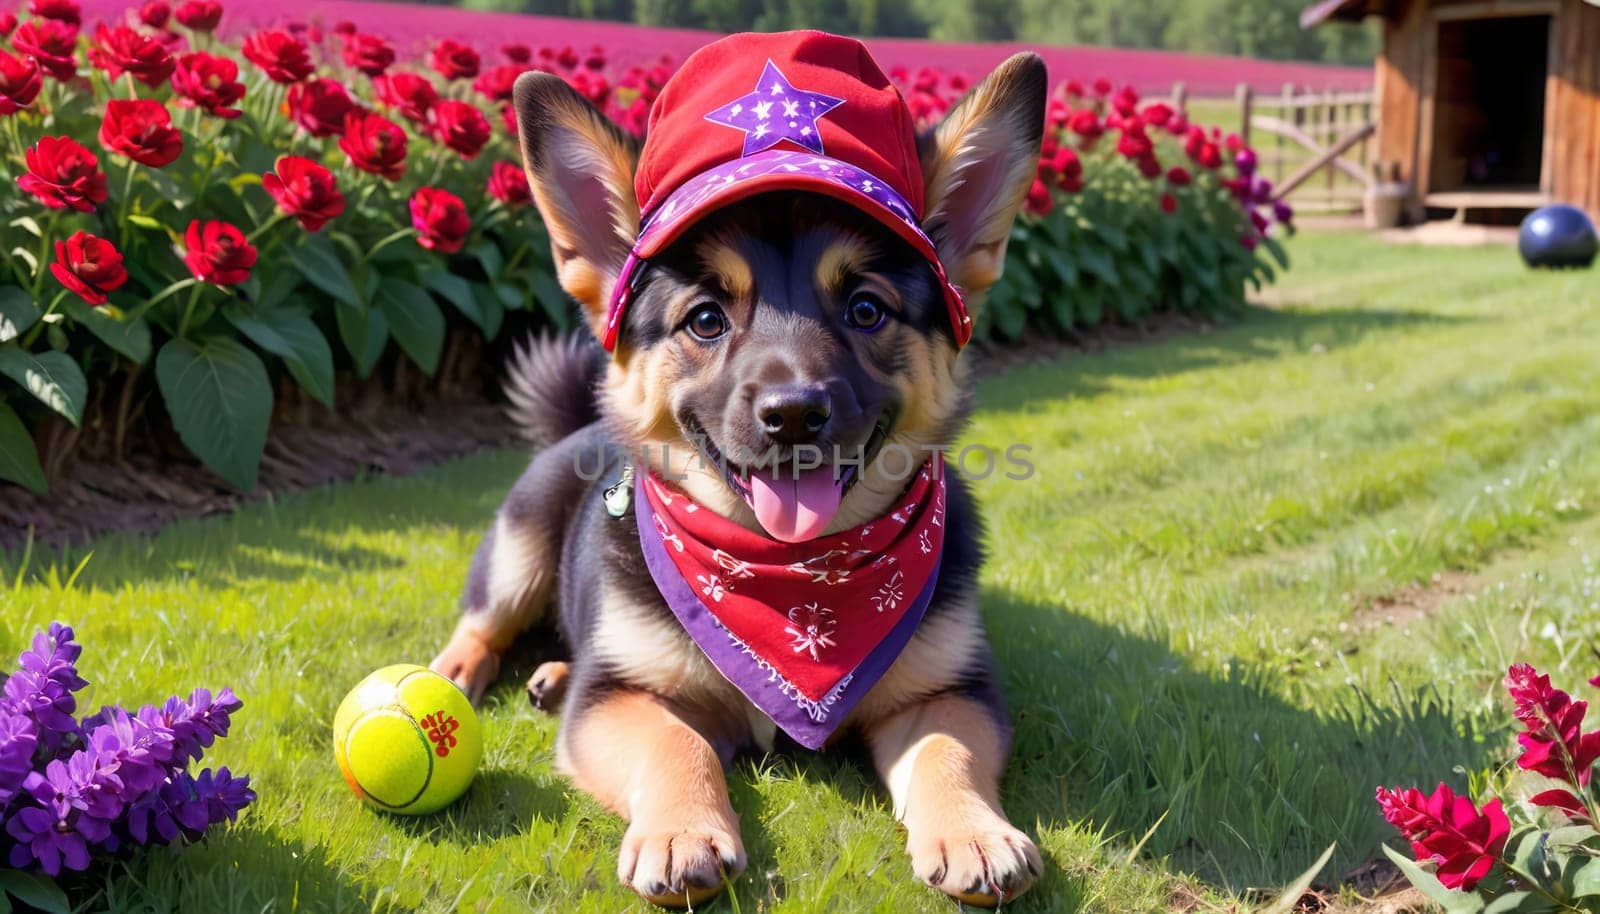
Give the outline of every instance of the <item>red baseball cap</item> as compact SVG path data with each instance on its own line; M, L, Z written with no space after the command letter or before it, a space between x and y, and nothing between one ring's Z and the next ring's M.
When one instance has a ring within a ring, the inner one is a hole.
M949 281L935 247L919 224L924 213L923 180L911 113L900 94L857 40L815 31L733 34L697 50L668 81L653 106L634 184L642 215L642 228L614 288L602 344L612 351L642 262L663 250L698 220L717 209L759 193L781 190L811 191L845 201L883 224L925 257L941 282L957 346L968 342L973 328L959 290Z

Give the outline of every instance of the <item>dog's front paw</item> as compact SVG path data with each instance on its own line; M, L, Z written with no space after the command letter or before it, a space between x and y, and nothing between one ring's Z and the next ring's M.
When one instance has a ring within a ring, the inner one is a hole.
M967 904L989 907L1014 899L1031 887L1043 870L1042 858L1033 840L983 805L966 814L950 816L937 824L909 832L908 845L914 872L922 880Z
M697 904L715 895L721 890L724 878L731 878L742 872L746 864L745 852L737 832L717 827L659 827L660 823L637 820L627 830L621 846L618 871L620 880L653 904L669 907L681 907Z
M500 666L500 655L463 623L458 626L450 641L430 665L431 669L456 683L475 706L498 675Z

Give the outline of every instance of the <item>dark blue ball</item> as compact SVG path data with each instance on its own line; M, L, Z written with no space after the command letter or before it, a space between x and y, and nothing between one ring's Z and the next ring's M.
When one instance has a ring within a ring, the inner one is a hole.
M1600 248L1595 226L1584 211L1570 205L1556 204L1537 209L1524 219L1519 230L1518 246L1521 256L1530 267L1588 267L1593 263Z

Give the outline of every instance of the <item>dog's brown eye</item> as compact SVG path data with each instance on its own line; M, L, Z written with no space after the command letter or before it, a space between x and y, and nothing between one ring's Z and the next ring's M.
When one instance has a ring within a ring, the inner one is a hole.
M858 293L849 302L846 313L847 319L854 328L867 332L877 330L883 323L886 316L886 309L878 299L870 294Z
M729 329L727 319L720 308L711 304L704 304L696 308L690 315L686 324L689 329L696 337L707 341L717 339Z

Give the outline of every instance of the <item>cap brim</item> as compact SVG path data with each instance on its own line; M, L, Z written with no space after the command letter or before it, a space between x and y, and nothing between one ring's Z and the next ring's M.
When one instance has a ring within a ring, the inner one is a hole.
M892 188L858 168L838 160L806 152L770 150L719 165L690 179L670 194L646 220L614 287L602 343L607 351L614 350L639 263L659 253L709 213L755 195L779 190L798 190L829 196L855 207L902 238L929 262L942 286L954 338L959 347L969 341L973 329L960 292L948 278L933 243L921 229L909 204Z

